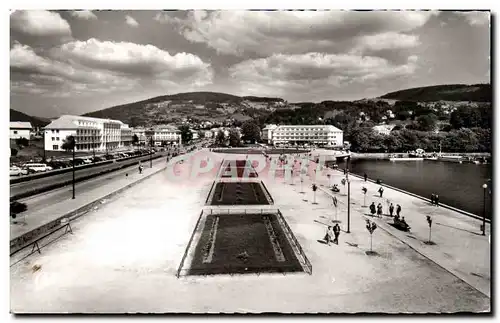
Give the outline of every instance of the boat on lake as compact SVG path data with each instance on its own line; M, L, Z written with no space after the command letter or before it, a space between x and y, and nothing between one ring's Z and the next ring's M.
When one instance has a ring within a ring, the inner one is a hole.
M422 157L390 157L389 160L392 161L422 161L425 159Z

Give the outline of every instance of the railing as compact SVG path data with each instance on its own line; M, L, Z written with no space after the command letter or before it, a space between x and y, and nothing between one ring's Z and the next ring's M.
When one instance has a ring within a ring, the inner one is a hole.
M210 189L209 193L205 202L206 205L208 205L209 201L213 198L211 198L214 193L214 189L216 182L217 181L213 181L213 182Z
M312 266L301 246L284 218L280 210L278 208L277 217L279 222L281 223L283 230L297 250L301 257L303 258L304 264L306 268L306 272L311 275L312 275Z
M57 228L52 230L40 237L28 242L21 247L17 249L10 253L10 257L25 249L29 247L29 246L33 246L33 247L30 253L26 256L23 259L31 255L36 252L37 250L40 255L41 253L39 243L42 239L43 239L64 228L65 228L65 231L61 236L69 232L69 233L73 233L70 223L70 221L67 221L69 222L63 224L61 223L56 227Z
M208 209L202 210L202 214L216 215L235 214L273 214L277 215L279 211L279 209L275 209L271 208L268 209L264 208L246 208L248 209L240 208L220 208L215 206L215 207Z
M180 273L184 265L184 262L187 256L187 254L191 247L192 242L194 238L194 236L197 231L201 221L201 219L203 215L203 209L200 213L200 214L197 221L190 238L187 246L185 250L179 266L176 273L176 277L178 278L180 277Z
M274 204L274 201L270 193L265 185L263 181L260 181L260 183L263 188L264 193L270 204Z

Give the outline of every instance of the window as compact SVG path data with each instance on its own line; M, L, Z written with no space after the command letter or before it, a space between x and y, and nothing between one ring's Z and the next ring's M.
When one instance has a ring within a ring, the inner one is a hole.
M56 140L55 139L55 137L52 137L52 141Z
M53 150L58 150L59 148L59 146L57 145L53 145Z
M18 131L16 130L13 131L14 134L18 134Z
M59 130L56 130L56 133L59 133Z
M51 132L54 133L56 131L52 129Z
M59 137L56 137L56 140L59 141Z

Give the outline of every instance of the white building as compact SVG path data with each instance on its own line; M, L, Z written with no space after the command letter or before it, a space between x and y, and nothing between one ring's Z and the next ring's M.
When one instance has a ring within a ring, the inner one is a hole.
M160 146L164 144L165 143L171 143L178 142L180 137L180 131L177 127L169 125L159 125L152 128L154 132L153 137L154 145L156 146Z
M141 127L137 127L139 128L131 128L132 132L132 136L137 135L139 141L138 143L139 145L147 143L146 142L146 137L145 133L146 129Z
M274 127L272 125L269 127L265 126L265 132L263 133L267 138L268 143L273 145L282 144L308 144L332 146L339 147L343 147L343 131L331 125L282 125Z
M76 143L75 151L113 151L124 147L125 143L128 143L128 139L122 141L122 128L127 129L127 125L117 120L96 118L70 115L63 115L45 127L45 140L44 145L46 151L63 151L62 146L64 140L69 136L74 136ZM128 132L126 129L123 134L128 137Z
M270 143L272 142L272 133L278 126L274 124L270 124L265 126L262 131L261 138L264 141Z
M392 130L394 129L395 125L377 125L372 128L372 130L375 132L382 135L389 135Z
M16 121L12 122L11 120L10 125L10 139L14 139L25 138L29 140L30 140L30 133L32 129L32 126L30 122L20 122Z

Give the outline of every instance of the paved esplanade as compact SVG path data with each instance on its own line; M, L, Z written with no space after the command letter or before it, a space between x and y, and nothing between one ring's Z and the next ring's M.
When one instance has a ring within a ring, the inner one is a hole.
M329 195L317 191L317 205L312 204L311 180L306 177L304 185L305 194L300 194L300 183L296 176L294 185L270 178L265 172L258 173L275 201L274 207L280 209L312 264L313 274L270 275L272 274L175 278L176 271L213 181L215 173L208 173L195 179L189 178L182 181L173 181L166 175L168 169L128 190L115 200L89 215L78 219L74 224L74 233L44 248L41 255L35 255L11 267L11 309L16 312L36 311L47 312L267 312L421 312L489 311L490 299L478 290L412 249L393 235L382 229L377 229L373 235L373 249L379 255L370 257L365 253L370 247L370 237L365 227L364 209L354 210L351 215L351 234L341 232L339 245L328 246L317 241L323 238L327 227L315 221L324 222L335 215ZM402 201L403 212L418 240L419 224L411 215L412 203L425 203L416 199ZM437 231L444 229L435 223L433 237L437 249L462 235L458 232L453 236L442 235ZM345 197L340 196L338 214L342 229L346 229ZM190 173L191 169L189 161L177 166L179 172ZM353 196L354 207L362 203L361 196ZM212 154L211 159L224 158L224 154ZM397 199L387 188L384 195ZM32 268L35 264L41 266L35 273ZM439 209L435 216L448 211ZM481 268L475 268L475 273L482 274ZM479 266L489 269L486 262ZM368 190L375 195L374 187ZM361 194L361 181L358 188Z

